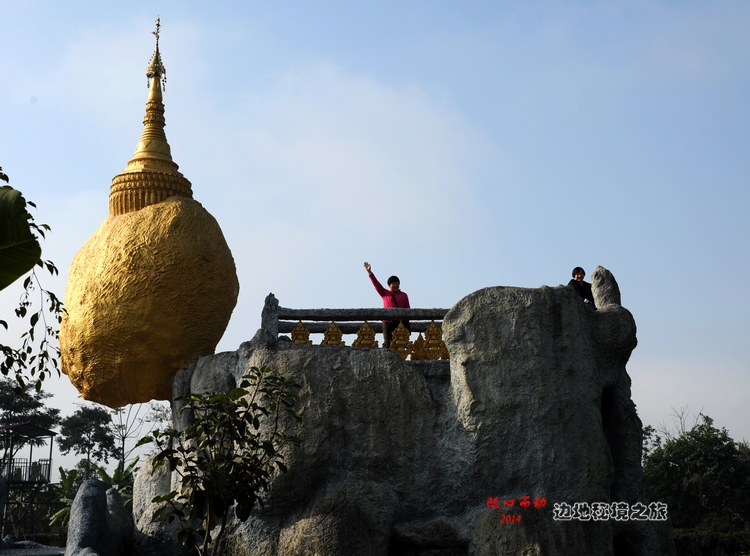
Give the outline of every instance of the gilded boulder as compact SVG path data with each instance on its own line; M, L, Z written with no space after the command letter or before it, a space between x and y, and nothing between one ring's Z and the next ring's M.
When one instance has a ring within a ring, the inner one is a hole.
M199 203L191 199L171 197L163 202L107 219L74 258L70 270L65 303L67 311L61 327L60 341L63 370L84 398L114 407L157 399L171 399L171 377L198 356L212 354L226 327L237 299L239 287L233 258L217 222Z
M134 154L124 170L113 178L109 201L109 217L76 255L70 268L65 303L66 311L60 329L61 366L83 398L113 407L159 399L171 400L171 378L197 356L212 354L226 328L237 299L239 288L233 257L217 222L192 196L191 184L178 170L166 138L162 86L167 77L158 46L160 21L157 17L155 51L146 73L150 86L142 135Z

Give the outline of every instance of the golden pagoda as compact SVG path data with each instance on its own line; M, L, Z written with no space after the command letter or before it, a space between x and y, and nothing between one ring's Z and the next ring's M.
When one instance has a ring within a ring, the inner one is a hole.
M171 151L164 131L165 123L162 87L166 82L166 70L162 62L159 47L160 18L157 18L155 35L156 39L155 51L146 72L147 78L150 84L145 116L143 121L144 129L133 158L129 161L126 168L112 180L109 202L109 214L115 216L137 210L164 201L167 197L176 196L192 199L191 183L178 171L178 165L172 160Z
M234 261L218 223L192 196L191 184L178 170L166 138L162 87L167 77L159 49L160 21L157 17L155 50L146 72L149 88L143 132L134 154L124 170L113 178L109 197L109 216L74 258L70 269L65 301L66 313L61 324L60 341L62 369L84 398L114 407L156 399L171 400L171 378L198 356L213 353L228 324L239 290Z

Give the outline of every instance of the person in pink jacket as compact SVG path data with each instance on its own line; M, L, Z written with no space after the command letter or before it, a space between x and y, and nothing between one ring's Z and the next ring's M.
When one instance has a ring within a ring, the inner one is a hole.
M396 276L389 277L387 282L389 289L383 287L372 272L371 266L368 262L364 262L364 266L374 287L382 299L384 308L410 308L409 299L407 294L400 290L400 279ZM398 327L399 321L387 320L383 320L383 326L384 342L382 347L389 348L390 344L392 333ZM403 320L404 326L410 331L409 320Z

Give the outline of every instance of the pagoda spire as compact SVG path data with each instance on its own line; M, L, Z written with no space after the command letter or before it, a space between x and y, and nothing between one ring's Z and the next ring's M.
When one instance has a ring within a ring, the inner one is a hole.
M156 38L155 50L146 71L149 88L143 131L132 158L122 172L113 178L110 194L110 215L115 216L143 208L162 201L171 195L192 198L191 184L178 170L178 165L172 160L171 151L164 130L165 124L162 88L166 83L166 70L162 61L159 48L160 26L160 17L156 18L156 30L152 32Z
M156 29L152 33L156 39L155 50L150 63L147 69L147 85L149 84L151 79L156 78L157 80L161 78L163 87L165 88L166 82L166 70L161 59L159 48L160 26L160 17L157 16L155 24Z

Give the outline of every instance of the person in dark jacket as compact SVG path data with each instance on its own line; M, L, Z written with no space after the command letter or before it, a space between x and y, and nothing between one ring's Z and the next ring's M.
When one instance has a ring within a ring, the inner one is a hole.
M596 310L592 290L592 285L584 280L585 274L585 270L580 267L575 267L572 272L573 279L569 281L569 286L573 286L576 291L583 299L585 304L592 310Z

